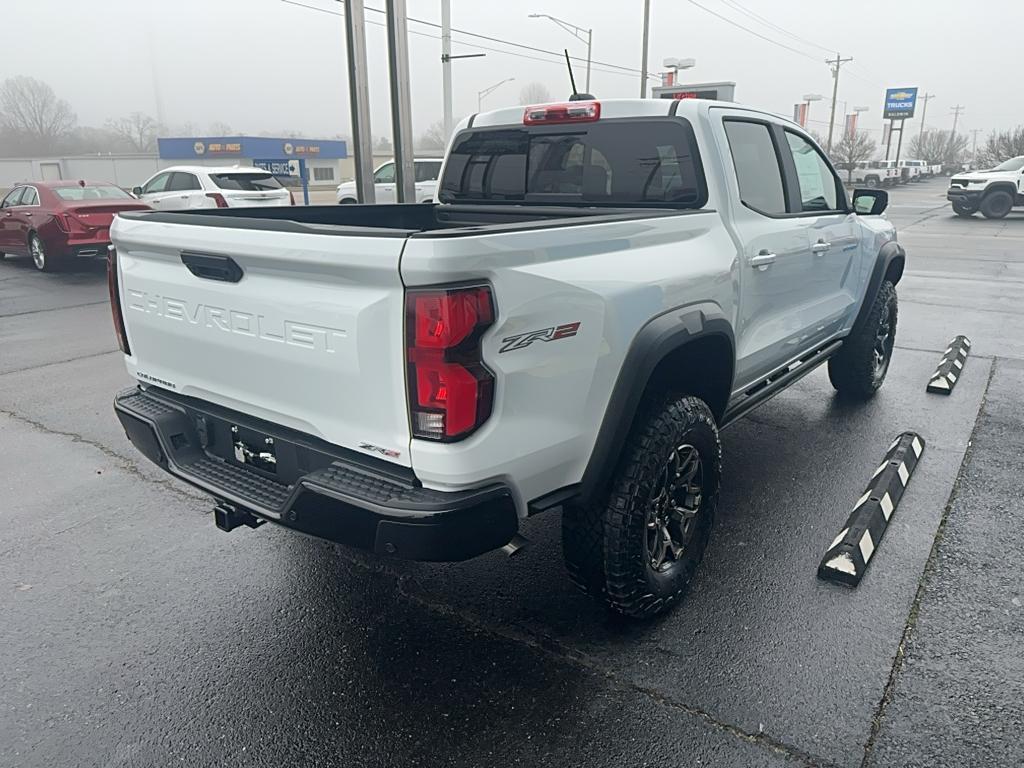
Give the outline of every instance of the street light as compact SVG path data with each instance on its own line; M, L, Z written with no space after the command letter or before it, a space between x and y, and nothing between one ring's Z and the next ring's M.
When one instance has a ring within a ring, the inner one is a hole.
M672 71L673 75L672 80L670 84L674 84L678 82L678 71L681 69L690 69L696 66L696 60L693 58L682 58L668 57L663 60L663 66ZM667 84L663 82L663 85Z
M546 18L552 21L578 39L587 43L587 62L585 92L589 94L590 90L592 35L592 29L585 29L547 14L542 14L532 13L527 15L530 18Z
M804 127L809 129L809 110L811 102L824 100L824 96L820 94L806 94L802 97L805 104L805 109L804 118L805 122Z
M514 76L505 79L478 92L478 111L482 111L482 99L494 91L503 84L515 80Z

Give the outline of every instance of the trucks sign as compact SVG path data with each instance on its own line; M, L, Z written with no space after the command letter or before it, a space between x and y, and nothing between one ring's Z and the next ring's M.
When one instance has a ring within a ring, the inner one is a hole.
M908 119L914 117L918 88L912 88L891 88L886 90L883 119Z

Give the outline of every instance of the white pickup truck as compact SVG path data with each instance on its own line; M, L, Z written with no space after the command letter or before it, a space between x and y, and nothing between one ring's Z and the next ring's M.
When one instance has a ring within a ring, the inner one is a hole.
M825 362L841 397L870 398L886 378L897 326L896 291L906 259L884 211L886 191L856 190L852 206L838 175L814 141L795 123L738 104L695 100L592 100L503 109L475 115L459 124L445 160L437 204L322 206L123 214L113 224L109 283L116 333L135 387L115 397L116 412L132 444L166 471L216 497L215 520L223 530L268 521L385 556L452 561L523 544L518 527L530 515L561 509L564 557L574 582L621 614L643 618L665 610L684 593L706 548L719 495L721 452L718 431Z
M1024 156L1019 156L1005 161L990 169L964 172L956 174L950 181L950 185L947 191L947 199L951 201L954 212L961 217L968 218L980 210L985 218L996 219L1006 217L1014 207L1024 206Z

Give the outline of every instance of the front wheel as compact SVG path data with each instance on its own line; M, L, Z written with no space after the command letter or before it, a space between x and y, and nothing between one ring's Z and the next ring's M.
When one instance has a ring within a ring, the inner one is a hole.
M845 339L841 348L828 362L829 379L840 395L862 400L872 397L883 383L889 367L894 346L898 311L897 294L893 283L885 279L881 285L875 297L865 322Z
M718 501L721 467L721 446L714 417L706 404L696 397L674 396L649 404L635 422L605 498L590 505L567 506L563 512L563 551L571 579L585 592L603 601L611 610L632 618L646 619L665 611L684 595L703 556L709 538Z
M960 202L953 202L952 207L953 211L959 216L965 218L971 218L977 210L976 206Z
M1004 217L1009 213L1013 206L1014 200L1012 195L1008 192L1004 190L997 190L987 194L983 199L980 208L981 212L986 218L993 219L999 219Z

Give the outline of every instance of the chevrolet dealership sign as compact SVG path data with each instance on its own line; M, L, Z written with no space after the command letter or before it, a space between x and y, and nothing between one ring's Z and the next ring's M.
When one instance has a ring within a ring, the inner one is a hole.
M914 88L892 88L886 90L883 117L885 119L908 119L913 117L915 109L918 89Z

